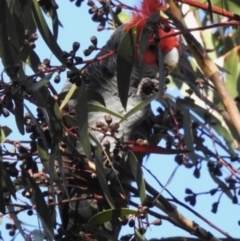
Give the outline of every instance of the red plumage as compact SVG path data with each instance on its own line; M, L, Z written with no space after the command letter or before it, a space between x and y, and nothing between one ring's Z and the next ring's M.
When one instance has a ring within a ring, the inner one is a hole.
M133 15L132 19L129 23L125 25L124 29L127 31L133 27L134 26L136 26L137 30L137 39L139 39L140 35L145 24L145 23L151 14L165 10L165 1L163 0L142 0L140 9L136 9L133 13ZM167 53L175 47L179 47L179 42L177 37L176 36L172 36L167 38L162 38L175 32L172 28L168 32L168 33L164 31L163 26L169 26L169 24L168 20L162 17L160 17L159 23L160 23L159 27L158 34L160 38L160 43L159 43L162 50L163 54ZM143 57L143 61L144 63L153 65L156 64L156 56L150 51L146 50Z

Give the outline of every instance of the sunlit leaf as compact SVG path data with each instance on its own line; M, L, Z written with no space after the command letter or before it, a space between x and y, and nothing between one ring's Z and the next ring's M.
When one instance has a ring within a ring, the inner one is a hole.
M91 218L88 222L89 225L99 225L109 221L115 220L119 218L124 217L131 214L134 215L138 214L138 212L139 211L126 208L118 208L114 209L111 209L105 210L101 212L99 212L95 215L91 217Z
M122 120L123 120L123 117L115 112L110 110L111 109L108 109L103 106L97 105L98 104L88 103L88 111L91 112L101 112L109 114L118 118Z

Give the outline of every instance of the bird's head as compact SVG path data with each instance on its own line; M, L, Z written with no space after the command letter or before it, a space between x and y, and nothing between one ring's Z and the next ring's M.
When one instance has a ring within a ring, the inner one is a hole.
M177 36L173 36L174 32L169 23L167 19L161 16L158 23L156 27L156 31L153 31L148 42L148 46L143 54L143 63L150 65L156 65L158 62L158 44L159 44L162 52L165 70L169 73L173 68L175 68L179 60L179 50L178 52L179 44L179 40ZM132 19L129 23L125 25L124 30L127 31L136 26L136 33L137 43L139 42L142 31L148 18L154 13L159 12L165 10L165 5L164 0L142 0L140 8L133 11L133 15Z

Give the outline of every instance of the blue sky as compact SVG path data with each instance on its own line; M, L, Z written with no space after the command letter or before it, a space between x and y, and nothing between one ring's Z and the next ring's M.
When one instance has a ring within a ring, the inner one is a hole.
M83 57L82 53L91 43L89 38L95 34L98 38L98 46L103 46L109 37L111 33L110 31L96 32L97 27L97 23L93 23L90 19L92 17L88 13L88 7L85 0L81 8L77 8L70 1L58 0L59 7L58 14L64 27L59 29L58 43L63 50L70 51L73 41L78 41L82 44L78 53ZM214 215L211 211L211 204L217 201L218 195L213 196L203 195L198 197L198 201L194 209L220 228L226 231L234 237L239 237L239 226L236 224L240 217L239 205L232 205L232 201L223 194L219 208L218 213ZM196 192L204 192L217 187L209 177L207 166L202 166L200 181L193 177L193 169L188 170L183 167L179 167L173 179L167 188L180 200L184 202L185 192L186 187L193 189ZM174 161L174 156L152 155L144 164L164 185L177 165ZM191 235L164 221L162 226L151 226L146 235L147 238L165 238L171 236L189 236ZM36 43L37 45L36 50L41 60L48 58L52 60L52 64L59 64L57 60L52 55L50 50L44 44L39 33L39 39ZM189 219L199 224L204 228L218 237L222 237L222 235L208 226L184 208L177 206L178 210ZM5 119L0 117L1 125L9 125L14 129L15 123L13 117ZM5 241L10 239L5 230L5 223L9 222L8 218L4 218L0 230ZM38 225L37 219L22 214L21 216L25 223ZM161 189L149 175L145 174L146 180L154 186L157 190L161 191ZM14 132L9 139L25 139L21 135ZM125 2L129 5L138 5L138 0L129 0ZM61 83L56 86L59 91L64 83L65 76L63 73ZM134 230L124 228L122 233L132 233ZM22 240L19 235L16 240ZM213 145L209 141L208 145ZM164 191L163 194L168 197ZM152 107L156 108L156 104Z

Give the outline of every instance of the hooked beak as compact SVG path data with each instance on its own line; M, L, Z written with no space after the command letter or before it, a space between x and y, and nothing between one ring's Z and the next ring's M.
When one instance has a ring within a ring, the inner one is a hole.
M179 61L179 52L177 48L175 47L167 53L163 58L164 60L165 76L167 76L177 65Z

